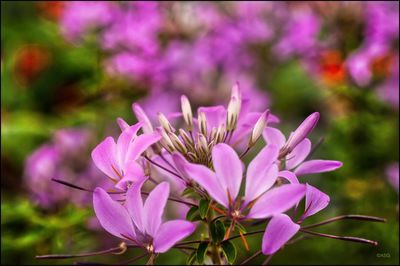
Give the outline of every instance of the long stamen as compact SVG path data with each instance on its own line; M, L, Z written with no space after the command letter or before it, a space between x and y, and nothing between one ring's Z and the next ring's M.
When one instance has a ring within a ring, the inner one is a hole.
M370 244L376 246L378 245L378 242L366 239L355 237L342 236L338 236L321 233L310 231L304 229L300 229L300 231L305 233L317 236L324 237L328 238L341 240L355 242L366 244Z
M239 230L239 233L242 241L244 245L246 250L249 251L249 249L250 251L249 246L246 239L243 234L241 230Z
M77 254L57 254L45 255L41 255L35 256L35 259L65 259L81 257L87 257L105 254L113 253L121 251L121 247L119 245L118 247L110 248L110 249L93 252ZM127 247L137 247L139 246L131 245L127 245Z
M368 221L375 222L386 222L386 219L378 217L369 216L361 215L341 215L343 216L339 216L331 218L321 222L305 226L301 227L304 229L306 229L320 226L334 222L347 219L354 220Z
M183 180L185 179L178 174L172 171L157 163L152 160L147 156L144 156L144 158L148 160L151 163L169 173Z

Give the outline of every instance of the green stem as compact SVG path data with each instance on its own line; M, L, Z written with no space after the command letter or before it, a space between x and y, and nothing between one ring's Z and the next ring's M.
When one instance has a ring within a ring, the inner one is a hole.
M207 215L207 220L208 232L210 241L211 249L211 255L212 263L215 265L222 265L222 261L219 250L220 250L219 248L220 244L213 241L211 232L210 227L210 226L214 219L212 210L209 210L208 214Z

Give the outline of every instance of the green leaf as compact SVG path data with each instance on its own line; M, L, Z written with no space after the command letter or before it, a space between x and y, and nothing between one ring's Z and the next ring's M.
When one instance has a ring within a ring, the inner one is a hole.
M201 216L200 216L198 207L196 206L192 206L194 207L191 207L186 216L186 220L190 221L194 221L201 220Z
M244 226L237 222L236 221L235 226L243 233L247 233L247 231L244 227Z
M237 254L236 247L229 241L224 241L223 243L222 241L221 247L225 257L227 260L229 264L233 264L235 261Z
M208 242L202 242L199 244L196 254L198 255L196 255L198 263L201 265L204 263L204 259L208 246Z
M225 227L223 223L220 221L218 220L213 223L210 224L210 229L212 238L215 243L219 243L220 242L224 239L225 233Z
M199 203L199 212L202 219L204 219L206 216L208 212L209 208L209 201L205 199L201 199Z
M195 251L197 250L194 250L187 259L186 264L188 265L192 265L195 261L197 252Z
M198 211L198 207L196 206L194 206L190 208L186 215L186 219L188 220L192 220L190 219L195 216L196 212Z

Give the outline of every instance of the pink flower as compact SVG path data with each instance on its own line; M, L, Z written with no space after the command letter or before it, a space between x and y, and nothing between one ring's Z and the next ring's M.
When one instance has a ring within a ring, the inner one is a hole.
M142 153L146 151L149 147L160 139L160 136L156 133L137 135L138 130L143 126L140 122L125 129L121 134L116 143L112 137L108 137L99 144L92 152L92 158L97 167L116 183L116 187L120 189L126 189L126 186L131 182L136 183L144 179L144 175L143 170L137 162Z
M93 198L93 204L96 215L104 229L111 234L119 238L132 242L136 245L145 249L150 253L163 253L167 251L179 241L185 238L194 232L196 227L195 224L184 220L173 220L163 223L162 217L169 194L169 187L168 183L164 182L158 185L150 192L145 203L142 202L141 190L144 180L143 180L135 186L128 189L125 206L115 201L101 188L96 188Z
M268 127L265 129L263 135L266 142L276 145L280 148L280 157L285 156L285 161L286 169L291 170L297 175L304 175L332 171L341 167L342 163L338 161L326 160L313 160L305 161L311 150L311 143L307 136L315 126L319 117L319 113L314 113L307 117L303 122L291 135L286 142L285 137L278 129Z
M243 175L243 168L242 163L235 151L226 144L220 143L215 146L212 151L212 159L214 171L202 165L187 163L185 167L187 175L205 189L214 200L228 209L228 215L237 218L266 218L285 211L299 202L304 195L305 191L305 186L300 184L289 184L274 188L273 187L278 176L278 167L275 163L278 155L278 150L276 146L269 145L262 150L253 160L248 167L246 175L246 185L244 197L241 199L238 197ZM248 214L244 214L245 209L249 206L252 201L253 205Z

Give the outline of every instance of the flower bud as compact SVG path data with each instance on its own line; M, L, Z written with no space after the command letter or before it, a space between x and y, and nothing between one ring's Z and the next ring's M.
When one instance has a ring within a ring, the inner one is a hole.
M289 153L303 140L306 138L309 133L313 130L317 123L320 117L320 115L318 112L314 112L303 121L300 125L292 134L289 138L285 145L283 149L284 149Z
M191 131L193 130L193 118L192 111L190 103L188 99L185 95L182 95L181 98L181 107L184 120L187 125L188 130Z
M200 133L204 135L207 135L207 126L206 117L204 112L200 112L198 115L198 125Z
M257 121L253 129L249 143L249 147L253 146L262 134L267 124L267 120L269 115L269 110L268 110L264 112Z
M187 149L180 139L173 133L168 133L168 135L170 138L170 139L178 151L184 154L187 153Z
M160 113L158 113L158 117L160 125L163 127L165 131L169 133L170 132L176 131L175 130L171 125L167 118L166 118L164 114Z

